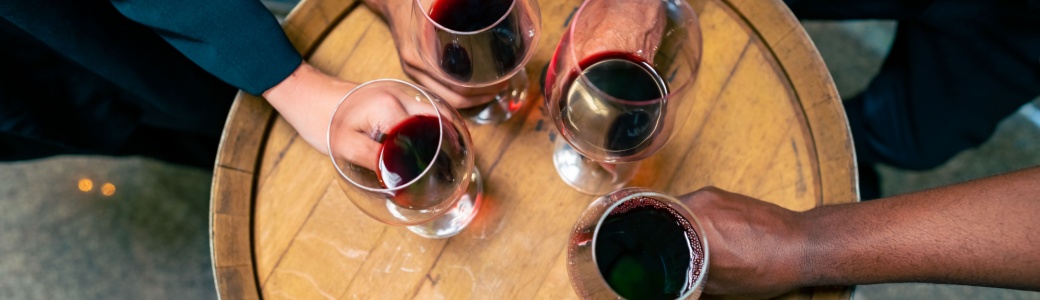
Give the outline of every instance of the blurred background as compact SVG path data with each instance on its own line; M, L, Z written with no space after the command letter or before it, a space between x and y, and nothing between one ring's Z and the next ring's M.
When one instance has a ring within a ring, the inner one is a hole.
M216 299L209 254L208 215L211 172L137 157L62 156L39 160L0 164L0 299ZM950 184L1040 164L1040 99L1025 106L1002 123L993 137L981 147L963 152L941 167L926 172L911 172L881 166L882 195L891 195ZM847 97L862 91L879 68L894 35L895 23L878 21L808 22L803 23L824 58L842 96ZM1040 299L1040 293L1000 289L928 284L882 284L858 286L853 299ZM282 20L298 0L264 0L265 5Z

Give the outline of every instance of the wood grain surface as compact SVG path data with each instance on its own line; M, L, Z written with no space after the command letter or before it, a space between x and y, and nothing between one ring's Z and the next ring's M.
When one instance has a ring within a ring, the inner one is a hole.
M225 129L213 182L211 232L213 261L219 296L224 299L554 299L575 297L566 274L565 243L574 222L593 197L579 193L562 182L552 168L551 149L556 130L541 110L543 99L533 97L515 118L500 125L469 125L485 187L483 207L470 227L456 237L444 240L422 239L404 228L385 225L363 215L340 191L330 159L311 148L261 97L239 94ZM763 199L794 210L806 210L819 205L851 202L857 199L854 157L849 131L837 91L814 45L789 10L779 0L690 0L703 28L703 62L692 95L696 101L690 118L669 145L643 163L636 179L629 185L649 187L678 195L709 185ZM393 40L383 20L358 1L304 1L287 18L284 27L294 45L319 69L355 83L382 78L408 79L401 69ZM541 2L543 35L527 70L531 79L539 77L579 0ZM781 297L787 299L849 299L849 287L801 289ZM535 79L529 94L541 95Z

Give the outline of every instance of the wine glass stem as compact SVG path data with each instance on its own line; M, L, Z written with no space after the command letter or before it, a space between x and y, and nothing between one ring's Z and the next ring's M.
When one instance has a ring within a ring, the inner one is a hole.
M557 137L554 141L553 161L557 172L563 181L582 193L599 196L622 187L634 177L638 170L639 162L615 164L604 163L593 160L580 154L574 149L561 137Z
M487 103L473 107L458 110L463 116L478 124L496 124L508 120L520 110L527 99L529 83L525 70L521 70L508 80L508 85L496 95L495 99Z

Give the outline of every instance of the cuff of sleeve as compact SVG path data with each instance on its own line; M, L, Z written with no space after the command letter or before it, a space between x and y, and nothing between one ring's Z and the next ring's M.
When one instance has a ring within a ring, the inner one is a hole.
M302 62L302 59L298 53L293 50L291 52L279 54L280 58L272 59L267 62L263 67L268 69L261 72L256 72L254 79L244 83L240 88L246 92L255 95L262 95L264 92L282 82L296 70Z

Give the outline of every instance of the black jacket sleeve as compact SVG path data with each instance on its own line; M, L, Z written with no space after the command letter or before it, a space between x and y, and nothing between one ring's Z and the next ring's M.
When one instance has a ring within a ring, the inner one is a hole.
M292 46L272 14L258 0L111 0L116 9L128 18L152 29L191 60L210 73L226 82L247 92L258 95L285 79L301 62L300 55Z

